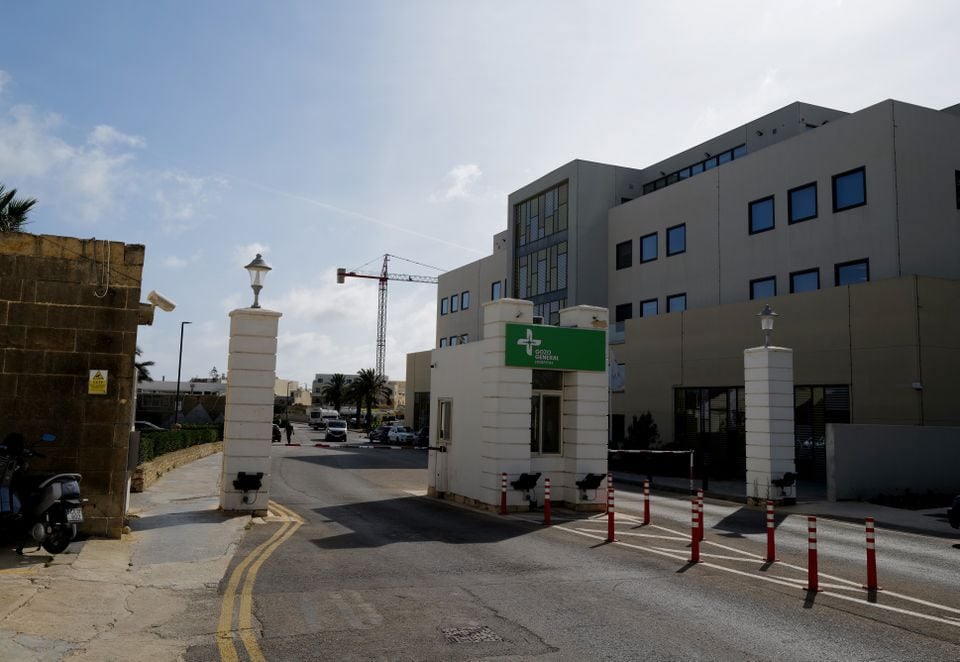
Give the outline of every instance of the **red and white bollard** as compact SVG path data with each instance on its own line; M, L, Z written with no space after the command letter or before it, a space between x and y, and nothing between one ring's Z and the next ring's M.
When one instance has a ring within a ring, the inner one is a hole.
M544 478L544 525L550 525L551 511L551 486L550 477Z
M883 590L878 586L875 547L875 522L873 517L865 518L866 540L867 572L867 584L863 587L870 591L874 591Z
M644 480L643 485L643 497L644 501L643 512L643 525L650 525L650 480Z
M608 473L607 480L607 505L608 525L607 542L615 542L614 503L614 493L612 473Z
M700 519L699 506L697 499L695 497L692 499L691 516L691 555L689 561L691 563L700 563L700 549L699 526Z
M704 504L703 506L704 493L703 489L698 489L697 492L698 516L699 520L698 525L698 536L700 541L703 541L704 537Z
M816 516L808 516L808 584L805 590L813 592L820 592L818 578L817 553L817 537Z
M506 515L507 511L507 474L502 472L501 477L501 488L500 511L500 515Z
M766 505L767 548L766 562L771 563L776 562L775 553L775 529L774 500L767 500Z

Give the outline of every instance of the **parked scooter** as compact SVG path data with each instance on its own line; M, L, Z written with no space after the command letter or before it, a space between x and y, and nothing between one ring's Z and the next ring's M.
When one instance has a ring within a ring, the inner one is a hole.
M81 474L67 473L51 475L27 475L26 471L31 457L45 457L40 453L24 446L24 437L16 432L7 435L0 447L0 528L6 535L13 534L18 540L17 553L21 555L28 535L50 554L62 553L77 534L77 525L83 521L83 504L86 500L81 498L79 486ZM56 437L45 433L40 439L45 442L55 441Z

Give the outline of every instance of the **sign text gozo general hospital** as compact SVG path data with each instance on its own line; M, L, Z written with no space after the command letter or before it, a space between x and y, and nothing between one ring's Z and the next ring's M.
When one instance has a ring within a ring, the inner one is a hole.
M605 354L606 332L602 330L557 327L553 326L507 323L506 328L505 364L509 366L539 369L601 371L605 370Z

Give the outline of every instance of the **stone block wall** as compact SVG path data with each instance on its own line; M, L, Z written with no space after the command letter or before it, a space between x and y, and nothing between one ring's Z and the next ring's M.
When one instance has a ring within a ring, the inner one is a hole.
M141 316L140 291L145 247L109 241L20 233L0 233L0 437L11 431L21 432L29 445L48 431L58 438L41 449L47 458L35 458L30 470L82 473L81 492L90 501L85 508L84 534L119 538L123 524L129 433L132 421L135 383L134 362L138 324ZM89 394L90 370L104 371L107 377L106 394Z

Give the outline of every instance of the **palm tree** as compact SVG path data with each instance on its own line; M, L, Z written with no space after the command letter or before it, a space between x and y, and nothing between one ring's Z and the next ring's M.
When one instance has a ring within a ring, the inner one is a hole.
M356 402L356 412L355 417L358 426L359 424L364 394L360 386L359 380L354 380L348 384L344 390L344 398L345 402Z
M329 383L324 385L321 390L321 395L324 401L332 403L335 410L339 411L346 395L347 386L345 376L339 372L332 375Z
M135 361L135 366L137 373L137 383L144 382L144 381L149 382L153 381L148 369L149 367L154 365L154 361L149 361L139 362ZM139 358L142 354L142 350L138 345L135 350L135 355Z
M37 200L32 198L22 199L15 199L16 189L5 191L4 185L0 183L0 232L19 232L28 222L27 215L31 208L36 204Z
M389 398L393 392L387 385L386 379L382 374L378 374L374 368L369 368L360 370L356 382L358 391L362 394L363 398L366 403L368 421L372 420L372 410L374 403L378 401L382 398Z

